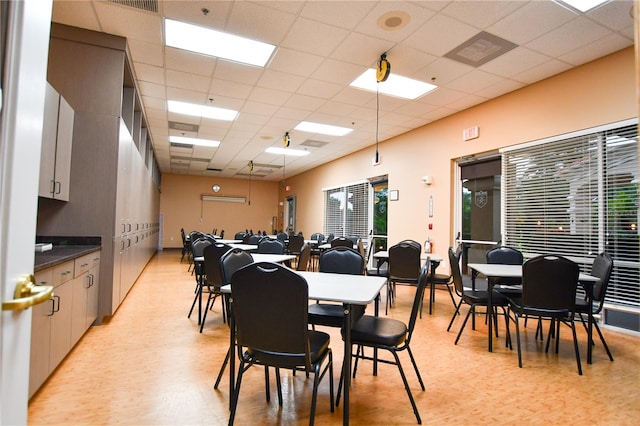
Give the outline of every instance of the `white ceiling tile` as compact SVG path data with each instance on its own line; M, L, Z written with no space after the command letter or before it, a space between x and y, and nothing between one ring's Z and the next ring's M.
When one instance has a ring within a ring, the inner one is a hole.
M577 66L591 61L610 53L633 45L633 42L626 38L614 33L568 53L559 57L560 60L564 61Z
M550 60L551 58L523 47L517 47L482 65L479 69L487 72L505 77L509 77L523 72L530 68L537 66Z
M162 26L162 20L160 15L150 13L133 8L122 6L114 3L104 2L95 2L95 9L101 26L101 30L107 33L144 41L151 43L158 43L158 40L162 38L163 31Z
M334 1L330 2L314 1L305 2L304 7L300 12L300 16L319 22L350 30L358 25L362 20L377 3L373 1Z
M376 6L355 28L355 31L372 37L391 40L399 43L420 27L422 23L434 16L435 11L421 7L415 3L403 1L381 1ZM393 30L384 25L384 21L390 18L397 19L401 19L404 21Z
M190 90L167 86L167 99L193 103L205 105L207 102L208 97L206 92L202 92Z
M234 3L230 14L226 28L228 32L262 42L273 44L278 44L282 42L289 28L293 25L296 20L296 16L291 13L287 13L273 8L267 7L261 2L257 2L240 1Z
M166 84L165 77L165 71L164 67L161 67L138 62L134 62L134 68L135 74L139 82L140 81L149 83L153 83L164 86Z
M249 98L251 101L256 102L274 105L284 105L291 96L291 94L283 91L276 90L259 87L255 87Z
M571 67L568 63L556 60L551 60L547 62L512 77L513 79L527 84L531 84L544 79L550 75L554 75L567 70Z
M579 17L558 28L526 44L526 47L551 56L559 56L586 45L612 33L604 27L596 24L584 17Z
M210 79L199 75L167 69L166 76L167 86L177 88L193 91L207 93L209 88Z
M453 1L441 11L444 15L449 16L483 30L520 8L525 3L522 1Z
M245 84L236 82L217 79L212 79L209 90L209 95L215 97L219 95L231 98L242 99L247 99L254 88L252 85Z
M506 39L514 43L521 45L526 43L552 30L557 28L575 18L575 14L566 8L561 6L554 2L550 1L530 1L510 15L501 20L487 29L491 33Z
M310 54L282 47L279 47L276 51L272 59L268 65L269 69L293 74L303 76L307 76L312 74L324 60L322 56Z
M594 9L587 14L588 18L593 20L615 31L619 31L620 28L634 27L633 18L633 8L634 2L630 0L616 0L614 1L609 1L599 7Z
M219 30L224 30L224 26L233 3L228 1L192 0L186 2L182 0L172 0L170 1L164 0L158 3L162 7L162 11L166 17L176 20ZM207 15L202 12L203 8L208 10Z
M340 45L332 52L332 57L345 62L361 65L368 68L375 66L381 54L390 50L394 44L393 42L360 34L355 32L348 35Z
M336 84L324 81L313 79L308 79L298 88L297 93L303 95L308 95L308 96L326 99L329 99L333 97L342 89L343 85Z
M303 115L307 115L309 111L313 111L318 109L327 101L323 98L296 93L291 95L291 96L287 101L284 107L288 108L292 108L299 109Z
M447 58L441 58L427 66L418 72L419 75L423 75L427 80L426 81L439 86L445 86L460 77L474 70L474 68L468 65L457 62Z
M80 27L96 31L102 31L101 27L96 15L93 3L91 2L61 1L57 0L53 9L52 16L52 21L72 26Z
M348 31L333 26L303 18L299 18L294 24L289 32L282 42L282 46L291 49L322 56L326 56L332 53L343 41L349 35Z
M446 16L441 15L437 15L427 21L415 32L404 41L406 45L425 52L440 57L478 33L478 29ZM446 34L446 37L442 35Z
M262 74L264 68L249 66L230 61L223 60L219 60L214 71L213 77L218 79L232 81L246 84L255 85Z
M155 66L164 67L164 46L159 43L155 43L129 38L127 42L133 58L135 58L135 62L139 63L143 63Z
M165 47L165 64L168 69L190 73L210 77L212 74L217 62L217 58L199 54L177 48Z
M305 80L303 77L282 72L266 69L255 86L289 92L293 92L297 90Z
M166 99L166 85L162 84L151 83L143 80L138 80L138 87L142 96L150 97L158 99Z
M521 82L507 79L504 79L499 81L495 84L478 91L476 94L487 99L491 99L521 88L524 87L525 84Z
M166 111L166 99L162 98L157 98L145 96L143 96L143 103L145 107L145 111L148 108L154 108L152 109L162 110Z

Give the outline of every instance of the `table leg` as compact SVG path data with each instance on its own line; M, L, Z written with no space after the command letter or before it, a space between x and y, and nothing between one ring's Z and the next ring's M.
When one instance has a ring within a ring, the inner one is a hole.
M344 351L343 374L344 378L343 411L343 425L349 425L349 396L351 376L351 360L352 356L351 335L350 318L352 305L345 303L344 306L344 320L345 324L344 329Z
M491 277L487 277L487 289L488 293L487 302L487 312L488 318L487 316L488 326L488 351L492 353L492 340L493 316L492 301L493 281Z

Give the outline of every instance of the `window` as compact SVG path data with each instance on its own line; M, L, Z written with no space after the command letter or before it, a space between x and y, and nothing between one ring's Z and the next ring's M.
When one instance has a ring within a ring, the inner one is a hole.
M356 235L365 240L368 234L369 222L369 189L370 185L367 181L324 190L325 194L324 233L326 235L333 233L335 237Z
M572 134L503 149L502 165L503 193L503 243L520 249L528 257L548 253L563 255L579 263L584 271L588 271L595 255L605 250L614 258L614 268L607 295L607 302L640 308L638 217L638 137L636 120Z

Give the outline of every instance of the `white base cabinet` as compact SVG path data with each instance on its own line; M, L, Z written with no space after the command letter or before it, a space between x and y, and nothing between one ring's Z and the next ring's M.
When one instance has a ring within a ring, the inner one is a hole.
M97 316L98 306L98 274L100 259L100 250L35 273L35 280L38 285L54 285L53 297L47 302L32 307L32 322L29 391L29 398L35 393L94 322Z

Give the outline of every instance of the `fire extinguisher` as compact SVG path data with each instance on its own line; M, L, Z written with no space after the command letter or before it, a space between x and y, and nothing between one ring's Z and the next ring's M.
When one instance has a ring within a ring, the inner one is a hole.
M427 238L424 243L424 247L425 253L432 253L432 242L431 238Z

